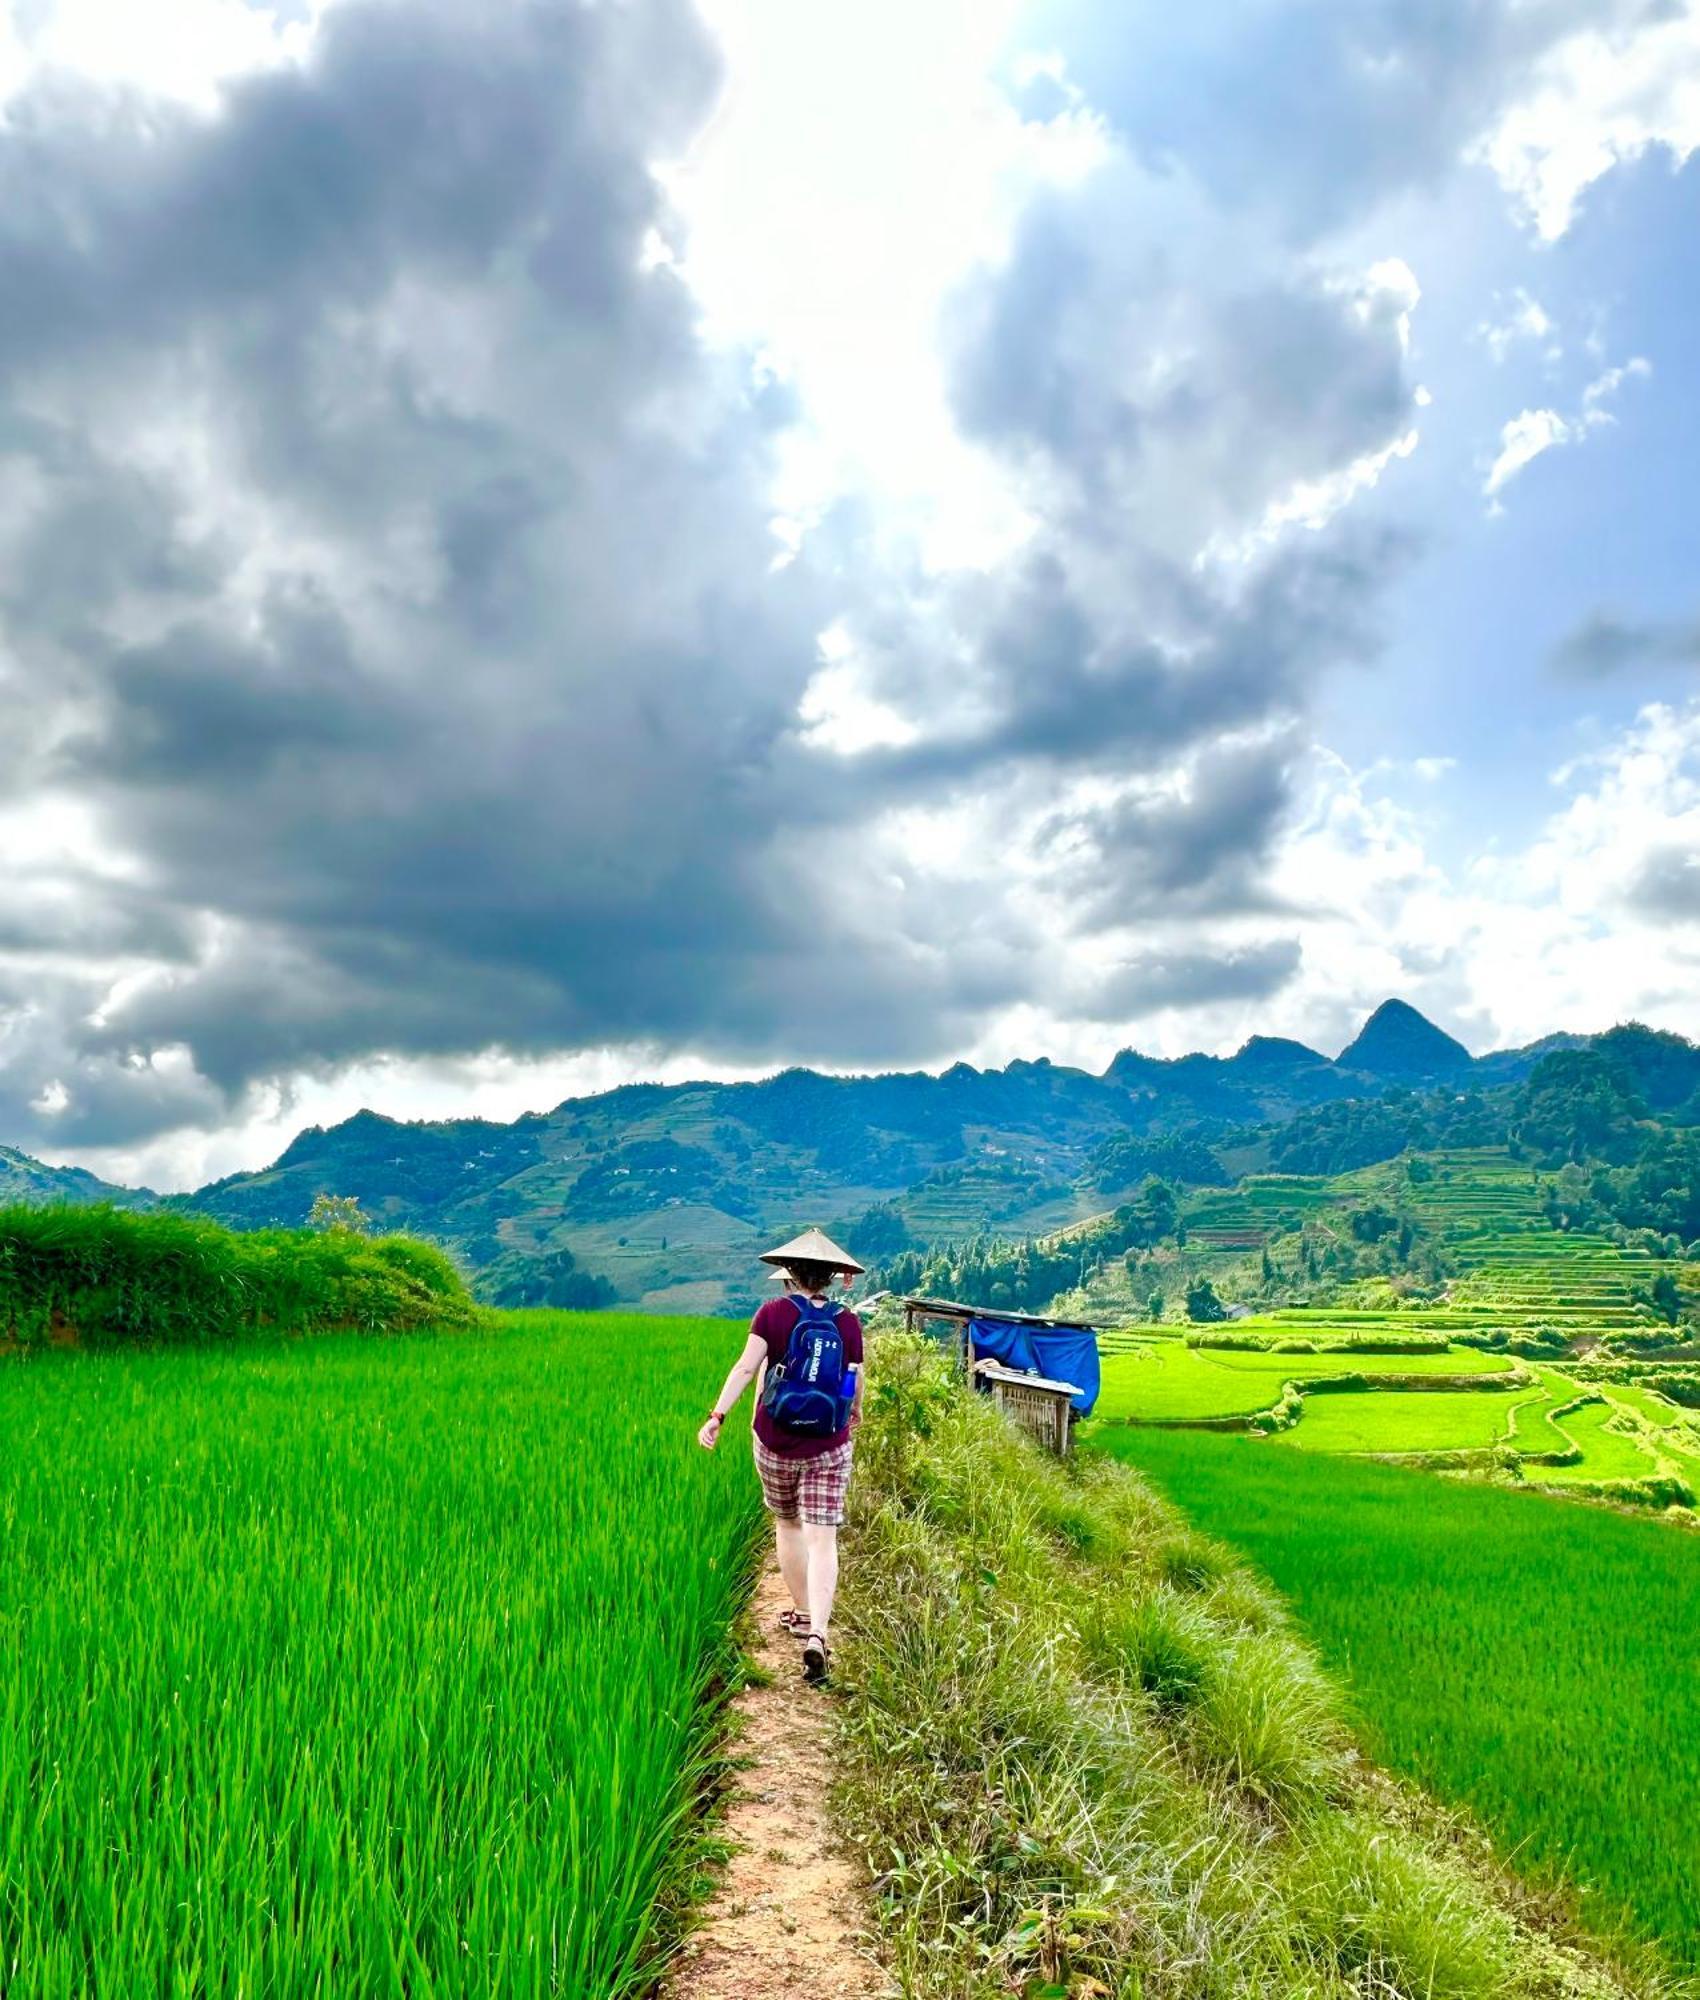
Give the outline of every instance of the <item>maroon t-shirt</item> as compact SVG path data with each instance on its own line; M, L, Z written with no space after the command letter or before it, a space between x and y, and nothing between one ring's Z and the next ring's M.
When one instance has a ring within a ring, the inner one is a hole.
M809 1459L842 1445L849 1436L849 1427L827 1438L805 1437L780 1430L766 1412L758 1386L754 1427L755 1435L765 1447L782 1457ZM782 1360L800 1313L791 1295L768 1299L753 1315L750 1332L766 1341L768 1367ZM835 1317L844 1342L846 1361L861 1366L863 1359L863 1333L858 1316L847 1306L839 1307Z

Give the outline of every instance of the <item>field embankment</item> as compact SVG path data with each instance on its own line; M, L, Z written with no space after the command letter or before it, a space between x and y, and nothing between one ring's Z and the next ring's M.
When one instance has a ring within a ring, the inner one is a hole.
M750 1579L758 1496L740 1454L700 1452L693 1434L725 1367L725 1327L689 1321L531 1314L451 1340L354 1338L0 1360L0 1961L6 2000L85 1993L620 1996L644 1990L699 1855L690 1808L715 1759L715 1720L736 1660L729 1629Z
M1294 1451L1253 1440L1106 1425L1095 1445L1147 1471L1200 1528L1242 1549L1283 1592L1328 1665L1343 1676L1373 1752L1447 1801L1469 1806L1494 1833L1501 1850L1537 1876L1565 1874L1579 1886L1585 1919L1606 1932L1630 1925L1689 1972L1700 1972L1700 1817L1695 1808L1700 1740L1700 1545L1657 1522L1357 1460Z
M382 1331L471 1325L477 1312L453 1263L436 1248L407 1236L369 1237L347 1230L271 1229L240 1233L201 1218L164 1213L139 1214L98 1205L0 1208L0 1347L185 1345L263 1332Z
M1135 1474L1099 1453L1064 1465L1041 1455L982 1403L955 1390L937 1361L895 1339L877 1346L870 1412L862 1437L839 1669L847 1694L841 1810L870 1857L890 1948L906 1991L981 2000L1010 1993L1185 1996L1424 1996L1426 2000L1658 1991L1545 1931L1476 1838L1360 1760L1333 1685L1271 1592L1222 1546L1197 1534Z

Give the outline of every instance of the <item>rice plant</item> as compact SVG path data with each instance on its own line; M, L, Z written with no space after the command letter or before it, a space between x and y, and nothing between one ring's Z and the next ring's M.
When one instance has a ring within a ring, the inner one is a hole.
M1700 1540L1660 1523L1353 1459L1290 1450L1258 1440L1103 1426L1098 1446L1147 1470L1205 1531L1238 1546L1282 1589L1327 1663L1342 1672L1375 1752L1449 1801L1473 1807L1506 1853L1534 1874L1570 1882L1589 1921L1607 1931L1627 1924L1689 1971L1700 1971L1700 1715Z
M749 1581L754 1485L735 1452L701 1453L692 1434L725 1365L725 1329L697 1322L531 1313L478 1332L373 1343L350 1337L159 1352L15 1357L0 1366L0 1978L7 2000L78 1994L624 1996L646 1984L693 1863L689 1815L711 1765L714 1706L735 1665L728 1627Z

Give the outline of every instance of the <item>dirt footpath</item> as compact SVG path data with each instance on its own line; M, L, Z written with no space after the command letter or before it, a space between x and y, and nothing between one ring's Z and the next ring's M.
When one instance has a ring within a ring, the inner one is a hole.
M801 1646L775 1624L789 1599L772 1564L758 1583L751 1614L756 1624L754 1658L774 1678L771 1686L749 1688L736 1698L736 1755L754 1760L738 1773L722 1831L735 1850L700 1927L690 1936L663 1988L664 2000L882 2000L894 1991L871 1957L864 1885L854 1860L839 1846L823 1801L830 1778L831 1698L801 1681Z

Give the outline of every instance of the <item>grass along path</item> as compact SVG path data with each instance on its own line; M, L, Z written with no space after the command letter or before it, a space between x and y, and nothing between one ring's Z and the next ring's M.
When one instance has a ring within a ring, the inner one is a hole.
M1380 1464L1282 1449L1276 1443L1198 1433L1095 1426L1094 1447L1147 1471L1200 1528L1239 1547L1282 1590L1326 1662L1344 1677L1374 1753L1448 1800L1471 1806L1507 1853L1537 1874L1564 1872L1579 1889L1585 1916L1604 1930L1625 1923L1664 1943L1676 1964L1700 1973L1700 1611L1700 1540L1659 1523Z
M1536 1924L1478 1843L1363 1763L1340 1718L1337 1692L1271 1592L1222 1546L1197 1534L1132 1471L1095 1452L1061 1463L1044 1456L981 1401L948 1386L940 1362L892 1334L872 1346L869 1413L861 1435L838 1665L845 1698L839 1808L873 1871L887 1946L903 1992L961 2000L1006 2000L1011 1992L1203 2000L1563 2000L1664 1989L1556 1941ZM1103 1426L1101 1436L1260 1453L1299 1468L1330 1465L1241 1440Z

